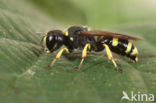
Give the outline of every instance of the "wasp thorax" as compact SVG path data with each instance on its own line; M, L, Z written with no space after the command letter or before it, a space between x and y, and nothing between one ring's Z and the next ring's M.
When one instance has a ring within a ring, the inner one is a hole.
M87 27L79 26L70 26L72 27L68 28L68 34L69 36L73 36L78 35L76 33L80 31L87 31L89 29Z

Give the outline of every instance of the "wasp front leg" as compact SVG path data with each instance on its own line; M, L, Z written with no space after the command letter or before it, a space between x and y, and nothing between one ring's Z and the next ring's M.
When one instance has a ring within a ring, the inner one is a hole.
M84 48L82 52L82 58L80 63L78 67L74 68L75 70L79 70L83 63L85 58L86 58L87 54L87 49L90 49L91 47L92 46L88 43L87 43Z
M51 69L49 68L53 67L54 63L59 59L60 59L61 56L64 50L65 51L68 53L70 53L68 49L66 48L62 48L58 53L55 58L47 68L47 69Z
M46 48L44 48L44 52L48 54L51 52Z
M107 55L109 60L111 60L113 64L117 71L122 72L122 69L119 68L116 63L113 57L110 49L108 45L107 44L103 44L104 48L105 47Z

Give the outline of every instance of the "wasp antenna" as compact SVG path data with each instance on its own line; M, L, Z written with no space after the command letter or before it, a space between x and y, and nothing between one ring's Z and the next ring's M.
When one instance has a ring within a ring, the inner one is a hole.
M42 32L36 32L36 34L40 35L44 35L44 33Z

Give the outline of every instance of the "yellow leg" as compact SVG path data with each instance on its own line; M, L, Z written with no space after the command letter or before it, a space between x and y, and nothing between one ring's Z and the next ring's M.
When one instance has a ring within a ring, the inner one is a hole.
M55 58L47 68L48 69L52 67L56 61L57 60L60 58L64 50L65 51L68 53L69 53L69 50L66 48L62 48L58 53Z
M104 48L105 47L107 55L109 60L111 60L113 64L117 70L117 71L122 72L122 69L119 68L116 63L113 57L110 49L107 44L103 44Z
M51 52L46 48L44 48L44 52L48 54Z
M87 49L90 49L91 47L91 45L90 44L86 44L82 52L82 58L80 63L78 67L73 69L79 70L83 63L85 56L86 58L87 53Z

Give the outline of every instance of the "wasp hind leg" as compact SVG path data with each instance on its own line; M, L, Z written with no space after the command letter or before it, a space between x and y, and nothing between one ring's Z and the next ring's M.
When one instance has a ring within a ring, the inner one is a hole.
M91 47L91 45L87 43L84 48L82 52L82 58L80 63L78 67L72 68L75 70L79 70L82 65L87 54L87 49L90 49Z
M54 63L60 58L64 50L65 51L68 53L70 53L68 49L66 48L62 48L57 54L55 58L51 63L50 65L45 68L47 69L51 69L49 68L53 67Z
M107 44L103 44L104 48L105 47L107 55L109 60L112 61L113 64L117 71L122 72L123 72L122 69L119 68L116 63L113 57L110 49L108 45Z

